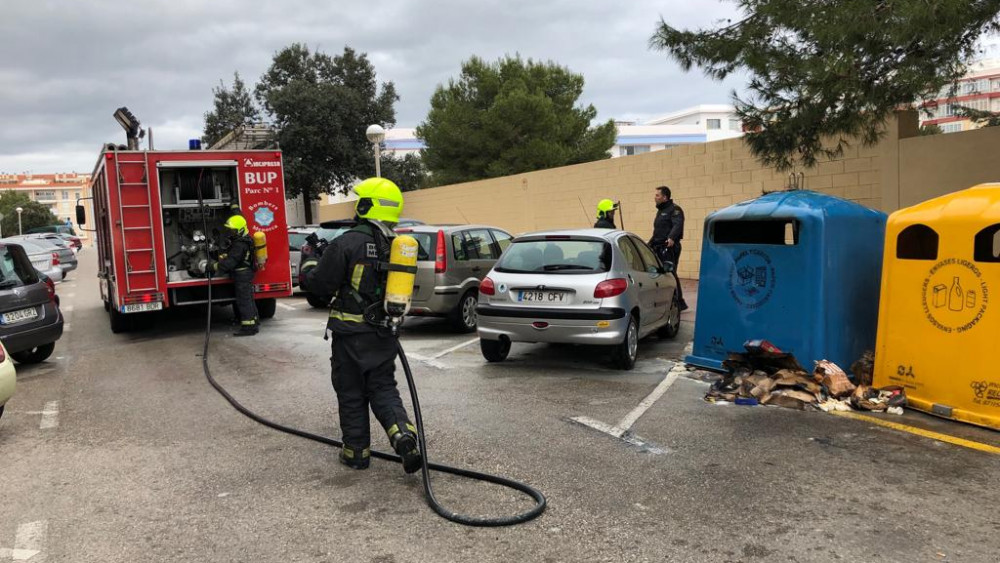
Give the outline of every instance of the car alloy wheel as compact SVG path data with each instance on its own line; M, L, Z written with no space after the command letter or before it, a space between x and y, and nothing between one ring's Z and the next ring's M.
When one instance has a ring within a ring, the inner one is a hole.
M463 300L462 307L462 318L464 323L467 328L471 329L476 327L478 319L476 309L478 301L476 295L470 294Z

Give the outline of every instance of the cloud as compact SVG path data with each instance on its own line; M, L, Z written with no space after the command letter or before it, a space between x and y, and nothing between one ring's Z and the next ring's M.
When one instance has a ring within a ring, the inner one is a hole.
M204 114L212 105L212 88L238 70L248 84L254 84L277 50L296 41L335 54L348 45L369 55L381 81L394 81L401 98L396 107L398 126L415 126L425 117L434 88L458 74L461 62L474 54L490 60L509 54L556 62L584 75L586 84L582 102L595 104L601 118L647 118L695 104L726 102L739 81L712 82L696 71L685 73L665 55L648 50L648 40L661 16L677 27L703 27L735 14L732 3L636 0L629 2L553 0L410 1L385 0L379 4L311 1L159 0L130 3L117 0L35 0L9 3L0 27L8 52L0 60L0 171L89 171L101 145L108 141L124 142L124 134L110 115L119 106L126 105L154 132L156 148L186 148L188 139L200 136Z

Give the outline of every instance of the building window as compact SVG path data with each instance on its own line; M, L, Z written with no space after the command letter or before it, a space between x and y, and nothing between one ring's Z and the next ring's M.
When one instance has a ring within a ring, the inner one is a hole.
M62 199L64 200L68 200L69 198L69 192L65 190L63 190L62 193Z
M741 129L741 124L739 119L735 119L731 118L728 121L729 125L729 129L733 131L740 131Z
M706 122L708 130L717 130L721 129L721 119L707 119Z
M958 132L962 131L962 123L960 122L958 123L951 123L941 124L940 127L943 133L951 133Z
M52 190L40 190L35 192L35 197L36 201L55 200L56 198L56 192Z
M650 152L650 145L629 145L620 147L620 156L631 156L645 153Z

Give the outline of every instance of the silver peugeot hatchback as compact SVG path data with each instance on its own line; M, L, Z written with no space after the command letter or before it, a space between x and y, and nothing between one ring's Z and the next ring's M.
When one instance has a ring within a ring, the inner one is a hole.
M652 333L672 339L679 330L680 311L676 293L677 285L672 263L663 264L649 247L635 235L620 230L583 229L539 232L517 237L479 286L478 331L483 356L490 362L504 361L513 342L531 342L605 345L611 348L616 366L626 370L634 368L639 340Z
M396 228L396 232L414 237L420 246L418 253L417 271L411 307L409 315L446 317L456 332L472 332L476 330L477 320L476 310L478 296L477 289L482 279L509 245L512 238L510 234L496 227L481 225L420 225L403 228Z

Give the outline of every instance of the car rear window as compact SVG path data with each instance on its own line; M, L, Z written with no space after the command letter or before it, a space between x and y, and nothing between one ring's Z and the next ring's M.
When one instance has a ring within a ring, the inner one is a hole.
M316 232L317 238L324 239L328 242L332 242L333 240L349 230L348 228L319 228Z
M289 232L289 249L292 251L299 251L304 243L305 244L308 233L293 232Z
M413 237L417 241L419 246L418 253L418 261L424 261L433 259L435 253L436 239L438 238L430 233L426 233L408 232L404 231L399 233Z
M504 252L496 267L497 271L512 273L534 273L585 274L609 271L611 259L610 245L603 241L566 239L568 240L538 240L516 241Z
M0 249L0 290L34 284L38 282L38 277L23 248L3 245Z

